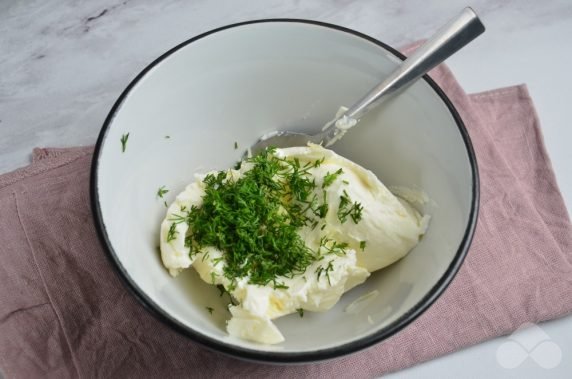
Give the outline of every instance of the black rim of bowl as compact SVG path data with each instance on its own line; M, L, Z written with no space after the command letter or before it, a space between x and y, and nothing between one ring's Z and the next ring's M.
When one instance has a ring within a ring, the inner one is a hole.
M430 307L449 285L458 271L467 253L472 240L477 221L479 198L479 179L476 159L470 138L463 122L452 103L437 84L426 75L422 77L442 100L455 120L465 145L472 171L472 191L473 195L469 220L461 243L451 263L440 279L422 299L411 309L399 318L384 328L361 339L338 346L314 351L284 353L249 349L221 342L193 330L174 319L151 300L138 286L121 263L108 238L99 203L97 178L99 157L108 130L116 113L135 85L154 67L180 49L209 35L228 29L251 24L277 22L310 24L348 33L373 43L403 60L405 56L393 48L371 37L351 29L332 24L310 20L281 18L279 19L265 19L236 23L211 30L187 40L174 47L156 59L140 72L130 83L115 102L104 122L95 147L90 176L90 189L91 205L97 233L109 258L125 285L136 298L162 322L210 349L243 359L273 363L305 363L335 358L360 351L390 337L408 325Z

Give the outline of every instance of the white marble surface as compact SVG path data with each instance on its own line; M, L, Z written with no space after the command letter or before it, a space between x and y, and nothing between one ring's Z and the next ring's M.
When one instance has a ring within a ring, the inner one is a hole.
M546 142L561 190L569 209L572 205L572 150L569 145L572 135L569 118L570 103L572 98L572 44L572 0L527 1L523 0L475 0L470 4L460 0L437 1L355 0L322 1L318 0L194 1L112 0L86 1L64 0L24 0L20 1L0 1L0 174L28 164L31 149L36 146L69 146L93 144L108 110L121 91L138 72L157 56L176 44L204 31L234 22L271 17L307 18L338 24L363 32L394 46L399 46L427 36L438 26L466 5L472 5L489 29L483 36L447 62L468 93L527 82L538 111ZM499 338L395 374L401 377L568 377L572 371L572 315L562 319L542 324L542 328L562 350L562 362L554 369L544 369L529 359L516 369L504 369L496 360L496 350L507 338Z

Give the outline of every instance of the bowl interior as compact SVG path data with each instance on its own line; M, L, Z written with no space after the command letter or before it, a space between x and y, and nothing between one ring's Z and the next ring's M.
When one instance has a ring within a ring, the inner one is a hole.
M240 25L209 34L176 50L151 68L132 86L108 120L101 137L95 169L95 202L112 255L130 283L149 305L202 340L231 350L271 352L278 354L315 353L345 346L342 353L354 350L363 340L386 332L437 296L437 284L446 276L455 275L449 269L453 262L460 263L460 246L464 243L474 212L474 174L471 160L457 122L443 99L425 80L421 80L368 115L334 147L335 151L372 171L388 186L402 186L425 191L432 200L421 209L432 216L429 232L416 248L401 261L372 275L364 284L347 293L333 309L325 313L306 313L302 319L296 313L276 321L286 339L283 344L268 346L238 340L227 336L223 325L229 314L216 288L203 282L189 269L174 280L162 266L157 249L159 225L165 213L164 201L156 197L157 188L164 185L170 192L165 196L168 203L193 179L195 173L231 167L240 158L243 151L265 133L279 129L315 132L343 105L350 105L393 69L400 60L378 44L347 31L310 23L276 21ZM345 308L357 298L374 290L379 292L358 312L348 313ZM130 132L126 150L122 154L120 138ZM205 308L214 307L212 316Z

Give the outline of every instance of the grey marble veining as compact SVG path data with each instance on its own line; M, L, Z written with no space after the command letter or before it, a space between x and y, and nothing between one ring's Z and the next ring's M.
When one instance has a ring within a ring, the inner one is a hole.
M217 27L240 21L277 17L313 19L337 24L357 30L397 47L427 36L466 5L472 5L488 28L485 34L447 62L467 92L479 91L526 82L538 111L547 145L561 190L570 210L572 202L572 150L569 146L572 135L569 118L572 95L572 44L572 0L475 0L470 3L460 0L429 1L425 0L249 0L196 0L192 1L116 0L81 1L77 0L0 0L0 173L27 165L32 147L90 145L94 143L108 111L123 89L137 73L164 51L193 36ZM558 343L565 355L561 366L549 372L528 366L511 371L504 370L495 363L495 351L503 339L496 339L400 373L400 376L417 377L505 376L524 377L528 376L563 377L572 370L572 316L542 325L543 329Z

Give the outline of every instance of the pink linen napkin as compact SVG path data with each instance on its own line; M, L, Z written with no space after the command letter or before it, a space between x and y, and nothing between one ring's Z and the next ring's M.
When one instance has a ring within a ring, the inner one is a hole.
M548 158L532 101L524 84L467 96L447 68L442 66L432 72L433 77L455 104L467 126L476 151L481 179L481 199L479 219L475 237L469 253L455 280L431 308L405 329L388 340L362 352L327 362L292 366L268 365L240 361L205 349L159 322L144 309L125 288L113 270L96 236L89 207L89 172L92 148L56 149L35 149L31 166L0 176L0 367L9 378L124 377L280 377L369 378L410 366L515 330L525 322L538 322L562 316L572 311L572 228Z

